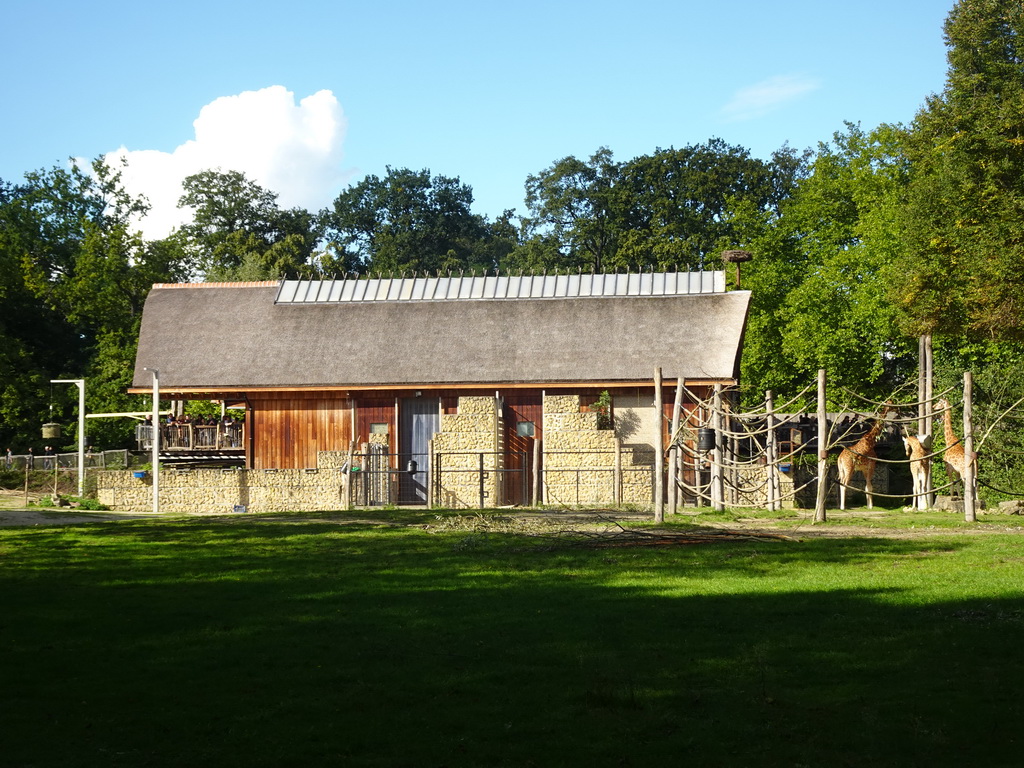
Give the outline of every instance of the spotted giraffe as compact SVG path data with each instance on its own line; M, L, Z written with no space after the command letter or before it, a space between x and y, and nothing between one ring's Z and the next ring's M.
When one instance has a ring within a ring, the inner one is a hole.
M859 471L864 475L867 504L869 509L873 507L873 480L877 459L875 444L889 414L896 414L896 408L887 402L881 413L874 420L869 432L852 446L844 448L838 458L840 509L846 510L846 490L854 474Z
M930 462L928 458L933 438L932 434L920 434L918 435L904 435L903 440L908 457L913 484L914 497L911 506L907 509L916 509L922 512L928 508L928 480L930 472Z
M965 452L963 444L953 428L951 412L952 408L948 400L943 398L936 402L942 414L946 447L943 454L943 458L949 478L951 482L959 482L966 497L968 490L977 499L977 453L970 458L974 469L974 483L971 489L967 489L964 481L966 469Z

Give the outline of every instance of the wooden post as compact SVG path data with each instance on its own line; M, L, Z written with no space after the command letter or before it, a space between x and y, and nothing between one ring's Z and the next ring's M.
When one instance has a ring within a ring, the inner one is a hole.
M778 481L777 454L777 448L775 431L776 427L773 399L773 392L769 389L766 393L766 467L767 495L768 507L770 511L776 511L780 508L779 501L781 495Z
M963 483L964 491L963 496L965 520L972 523L977 521L976 508L976 466L974 460L972 414L973 386L972 372L968 371L964 374L963 429L964 439L964 464Z
M533 506L538 506L542 504L541 471L540 463L542 455L542 451L541 440L535 438L533 448L533 465L532 469L533 477L533 495L532 500Z
M160 506L160 477L159 452L161 433L159 406L159 369L143 369L151 373L152 379L152 433L151 437L152 451L151 463L152 467L152 509L154 515L158 515Z
M27 510L29 501L29 457L26 457L25 463L24 498L24 505Z
M349 511L352 507L352 464L356 441L351 440L347 454L345 479L345 509Z
M682 403L683 381L680 377L677 381L675 393L672 416L669 446L669 456L668 475L669 485L668 489L669 497L669 512L674 515L678 513L679 503L679 498L677 478L679 449L677 438L680 422Z
M822 523L827 521L826 510L828 483L827 447L828 436L826 394L826 373L824 369L819 369L818 373L817 392L818 450L818 471L816 501L814 523Z
M613 481L613 498L614 506L619 507L622 502L621 496L622 480L621 441L618 437L614 437L614 449L615 453L614 458Z
M656 432L654 443L655 449L654 508L654 520L658 523L664 522L664 456L663 423L664 419L662 389L662 370L659 366L655 371L655 408L656 414L655 418Z
M730 434L728 445L729 449L727 458L727 462L729 466L729 501L734 504L740 504L739 483L739 469L737 463L737 458L739 454L739 439L735 431L734 427L731 404L730 403L728 414L724 416L726 425L726 429Z
M369 443L363 443L360 445L361 459L361 479L363 494L363 506L368 506L370 497L370 484L372 479L368 472L370 464Z
M925 342L926 337L923 335L919 337L919 362L917 398L918 402L918 422L917 429L918 435L924 435L928 430L928 406L926 392L926 365Z
M667 484L667 508L670 515L677 514L678 505L677 498L677 492L675 480L675 465L676 447L671 440L668 447L667 464L666 462L667 474L666 480Z
M485 509L485 488L484 465L484 455L482 451L479 455L478 465L479 485L479 509Z
M707 453L696 450L694 459L695 485L695 498L697 507L704 507L706 502L710 506L711 487L710 480L706 490L703 481L708 457ZM704 412L697 428L697 437L695 441L695 448L699 449L700 437L700 423L704 424L705 428L714 428L711 412Z
M443 478L444 473L443 464L443 452L434 452L431 457L431 484L434 488L434 492L432 497L438 505L443 505L445 497L444 495Z
M724 501L723 454L723 440L722 433L723 427L722 384L714 384L714 390L712 419L714 424L715 438L715 443L712 456L711 479L711 503L714 511L723 512L725 508Z
M930 333L925 336L924 350L925 354L925 378L924 385L926 408L925 414L926 418L925 433L932 434L934 430L932 407L932 400L934 396L934 366L932 337ZM926 472L925 479L926 502L929 509L934 506L934 498L932 482L932 474L929 461L929 471Z
M434 507L434 442L432 438L428 442L428 463L426 469L426 496L427 508L430 509Z

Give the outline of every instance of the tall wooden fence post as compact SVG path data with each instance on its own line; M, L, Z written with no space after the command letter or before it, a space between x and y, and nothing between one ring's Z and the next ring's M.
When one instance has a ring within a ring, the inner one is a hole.
M479 509L485 509L485 468L484 453L481 451L478 458L479 498Z
M712 456L711 481L711 500L714 511L721 512L725 511L724 496L724 483L723 462L724 458L723 443L723 425L722 384L714 384L713 411L712 415L715 433L715 442Z
M818 437L817 451L818 455L817 470L817 488L814 523L827 522L826 511L828 484L827 446L828 436L826 393L826 373L824 369L818 369L817 396L818 400L817 407Z
M353 504L352 473L353 460L357 441L351 440L349 446L346 461L346 471L344 477L345 509L351 511Z
M613 482L613 503L616 508L620 506L622 502L622 447L620 438L615 437L613 441L614 447Z
M430 509L435 506L435 470L434 466L435 462L434 442L432 438L427 442L428 447L427 456L428 460L425 474L426 476L426 498L427 508Z
M778 479L776 429L773 396L773 392L769 389L766 393L766 435L767 495L768 507L770 511L777 511L779 507L780 488Z
M918 419L917 430L919 435L922 435L929 431L928 412L928 406L926 392L926 355L925 350L926 336L923 335L919 337L919 359L918 382L917 398L918 402Z
M977 467L974 460L972 412L973 388L973 380L971 371L966 371L964 375L963 429L964 439L964 464L963 483L964 491L963 495L965 520L972 523L977 521L976 508L976 488L977 484L976 471Z
M541 465L542 451L541 440L535 438L533 446L533 463L532 470L533 474L532 481L533 489L532 500L533 506L539 506L543 503L542 499L541 476Z
M919 402L918 425L918 436L930 435L934 433L933 418L933 355L932 338L929 333L920 337L919 346L919 381L918 398ZM934 497L932 491L932 471L925 471L924 497L914 499L914 505L919 509L931 508L934 504Z
M659 523L664 522L664 447L663 432L664 422L662 387L662 370L659 366L655 371L655 415L656 432L654 444L655 448L654 511L654 520Z
M680 449L677 440L681 416L683 387L683 381L680 377L677 381L674 399L669 444L669 463L668 467L669 495L669 512L674 515L678 513L679 505L679 492L677 479Z

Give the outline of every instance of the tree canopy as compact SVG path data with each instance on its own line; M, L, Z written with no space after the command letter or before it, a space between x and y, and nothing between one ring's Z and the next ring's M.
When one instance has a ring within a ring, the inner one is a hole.
M434 273L453 270L488 270L497 267L497 261L511 245L507 240L511 233L506 226L492 227L484 217L472 213L473 189L456 178L430 174L429 170L415 171L388 167L385 178L370 175L338 196L326 217L328 238L332 252L329 264L338 272Z
M944 91L928 99L906 134L905 154L912 173L901 228L907 245L901 279L895 284L894 299L903 309L908 330L953 335L966 334L978 338L1024 340L1022 304L1024 249L1024 5L1008 0L961 0L950 13L944 27L950 66Z
M192 220L178 231L174 238L183 248L193 266L209 280L251 280L272 279L309 272L314 253L322 233L320 217L301 208L281 209L277 203L277 195L245 177L242 172L217 170L203 171L185 178L179 206L193 211Z
M792 190L802 166L802 158L784 147L767 162L750 156L748 150L713 139L704 144L675 149L661 149L622 163L614 161L610 150L602 147L585 162L571 156L526 179L526 204L530 214L523 221L525 243L512 255L528 268L582 269L599 272L620 269L716 269L720 249L736 239L729 213L735 208L749 206L757 210L774 210Z
M1024 10L1018 0L959 0L943 26L950 62L943 92L927 97L910 125L845 125L811 151L782 147L766 159L718 138L617 160L607 146L584 158L563 156L524 180L524 212L506 211L494 221L474 211L473 187L457 177L389 166L383 176L370 175L345 190L324 211L282 208L276 194L234 170L207 169L186 179L180 204L192 213L191 221L164 240L146 241L132 226L148 204L123 192L118 169L99 162L29 172L21 182L0 182L0 408L0 441L31 442L49 404L48 379L89 377L90 410L124 410L141 309L152 283L187 279L251 280L350 273L524 272L719 269L722 249L748 249L755 259L743 267L742 288L753 291L743 359L743 382L755 400L769 387L782 396L800 391L823 366L835 380L866 393L882 394L912 377L917 334L934 333L940 370L975 367L980 390L1010 401L1024 394L1012 369L1024 362L1024 270ZM103 424L94 435L111 443L124 439L124 430Z
M23 185L0 184L0 328L6 341L0 351L0 442L21 441L33 444L45 411L51 406L49 379L89 377L87 407L94 411L121 410L131 401L126 391L134 364L134 352L143 303L153 282L176 282L188 274L176 251L143 241L130 227L131 217L147 210L145 201L129 197L121 188L119 172L98 161L87 170L75 165L27 174ZM95 438L124 441L124 428L107 424L89 425ZM66 393L54 394L61 411L67 411Z

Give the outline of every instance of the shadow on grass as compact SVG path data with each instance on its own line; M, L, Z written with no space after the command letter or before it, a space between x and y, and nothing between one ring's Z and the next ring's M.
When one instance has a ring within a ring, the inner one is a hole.
M1017 647L1024 627L1024 598L999 583L1019 583L1021 563L997 542L883 540L738 543L659 549L593 550L542 547L534 540L321 523L232 526L208 520L6 532L0 539L0 639L6 764L42 766L143 765L565 765L895 765L1016 765L1015 723L1022 711ZM977 559L991 566L982 579Z

